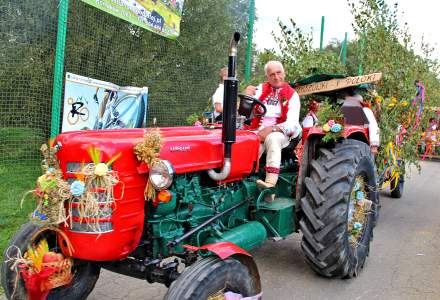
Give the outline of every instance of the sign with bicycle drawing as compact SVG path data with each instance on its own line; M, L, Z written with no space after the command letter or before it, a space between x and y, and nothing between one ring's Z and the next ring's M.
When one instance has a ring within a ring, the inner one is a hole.
M66 73L62 130L64 132L77 130L131 128L139 128L144 127L146 120L148 93L148 87L120 87L115 84L86 77L70 73Z

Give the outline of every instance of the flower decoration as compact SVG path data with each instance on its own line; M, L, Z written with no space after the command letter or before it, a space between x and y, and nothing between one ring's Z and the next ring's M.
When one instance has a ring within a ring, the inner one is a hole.
M342 129L342 125L340 124L336 124L338 123L334 124L335 125L331 126L331 132L336 133L340 132Z
M95 165L94 175L95 174L97 176L104 176L108 173L109 169L106 163L99 163Z
M32 218L38 219L42 221L46 221L47 220L47 216L46 215L42 213L37 210L35 210L32 215Z
M358 222L355 222L353 225L353 230L358 231L360 231L362 228L362 224Z
M357 200L359 201L364 199L364 193L361 191L357 191L356 194L356 200Z
M330 119L327 123L330 128L331 128L337 123L335 121L331 119L331 121Z
M70 187L70 191L73 196L77 197L81 196L84 192L85 190L85 186L84 182L77 180L73 182Z
M324 132L328 132L332 129L330 127L327 123L323 125L322 128Z
M361 186L361 183L357 180L356 179L353 189L356 191L360 190Z
M46 174L44 174L39 177L38 178L37 182L39 186L41 191L46 191L50 189L56 188L57 184L56 180L53 176Z

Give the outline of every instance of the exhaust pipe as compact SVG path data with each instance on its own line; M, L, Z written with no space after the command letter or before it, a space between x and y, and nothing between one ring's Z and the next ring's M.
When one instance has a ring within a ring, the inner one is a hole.
M231 167L231 151L232 145L236 140L236 119L237 105L238 85L238 81L236 77L237 49L238 43L240 39L240 33L235 32L231 40L229 49L228 70L228 77L224 82L223 114L222 133L222 141L224 144L224 163L222 169L219 173L212 169L208 170L208 174L213 180L218 181L226 179L230 173Z

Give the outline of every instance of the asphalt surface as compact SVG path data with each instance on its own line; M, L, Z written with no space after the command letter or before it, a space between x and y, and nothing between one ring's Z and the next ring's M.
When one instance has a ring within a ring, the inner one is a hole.
M253 252L262 279L263 299L336 299L340 300L349 299L415 299L419 300L440 299L440 162L422 162L422 170L420 174L413 170L410 178L406 180L404 194L401 199L390 198L387 190L381 194L382 207L379 221L374 233L374 239L371 245L370 255L363 270L357 278L348 280L322 278L315 274L305 262L300 247L300 235L294 235L284 240L276 242L269 241ZM133 300L144 299L161 299L167 291L165 287L105 271L104 270L88 300L115 299Z

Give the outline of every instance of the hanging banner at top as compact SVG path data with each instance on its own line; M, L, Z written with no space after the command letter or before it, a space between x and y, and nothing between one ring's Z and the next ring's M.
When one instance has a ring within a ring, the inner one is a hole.
M84 2L106 12L140 27L144 28L151 31L168 38L173 39L178 38L180 31L180 24L183 8L184 0L81 0Z

